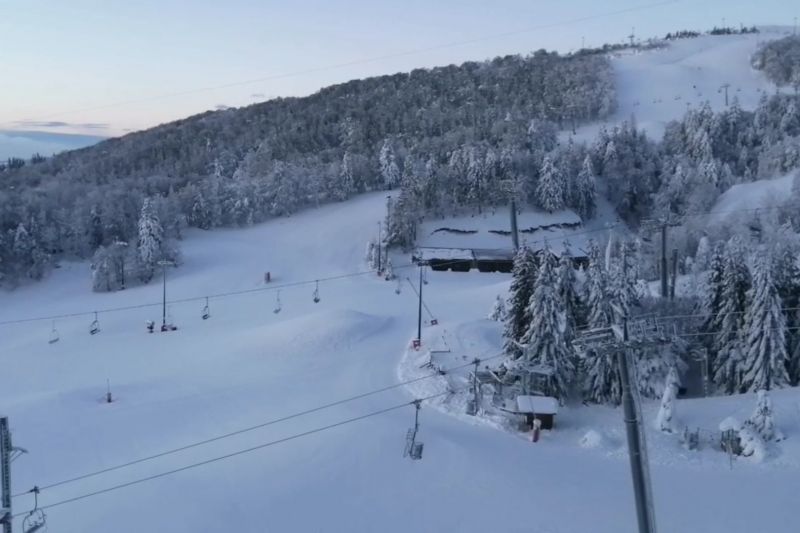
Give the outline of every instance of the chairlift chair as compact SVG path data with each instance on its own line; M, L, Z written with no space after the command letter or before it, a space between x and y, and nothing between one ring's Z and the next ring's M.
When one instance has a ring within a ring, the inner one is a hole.
M402 284L401 279L399 276L397 279L396 289L395 287L395 292L397 295L401 294Z
M98 313L96 311L94 314L94 319L90 325L89 330L90 334L93 335L97 334L100 330L98 317Z
M276 305L274 309L273 308L273 313L277 314L281 312L282 309L281 304L280 294L280 290L277 291L276 300Z
M23 533L33 533L46 531L46 516L43 510L38 508L38 495L40 491L39 487L34 487L30 492L34 493L35 503L34 508L27 514L23 520L22 527Z
M313 302L315 303L319 303L321 299L319 295L319 282L317 281L316 280L315 289L313 293Z
M205 299L205 305L203 308L201 316L203 320L207 320L211 315L210 316L209 300L207 296Z
M53 322L50 335L48 342L49 344L53 344L59 341L60 337L58 332L55 326L55 322Z

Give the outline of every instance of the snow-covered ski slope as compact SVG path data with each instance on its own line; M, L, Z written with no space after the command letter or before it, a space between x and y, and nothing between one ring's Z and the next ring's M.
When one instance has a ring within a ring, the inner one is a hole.
M415 377L416 360L404 352L416 326L416 300L407 285L397 296L394 284L366 274L320 284L321 302L312 302L313 284L281 290L282 312L274 314L275 292L258 292L211 300L211 319L200 320L202 301L171 305L170 311L180 330L147 335L143 322L159 318L159 306L100 314L101 333L88 335L89 316L57 320L61 341L48 345L49 320L2 326L0 405L11 420L15 442L30 452L14 463L13 482L16 491L84 474L397 383L398 375ZM560 418L559 429L535 446L523 437L424 405L419 439L426 443L422 462L402 458L406 430L414 420L412 406L144 483L47 510L52 531L82 533L158 531L192 532L203 531L467 531L634 532L634 514L620 413L612 409L578 408ZM363 247L384 210L384 194L375 194L242 230L191 233L183 244L186 264L169 275L168 294L173 299L263 287L263 270L271 270L276 285L361 271ZM741 462L730 471L725 457L714 451L692 456L671 439L650 454L657 458L653 473L662 531L783 531L792 519L797 475L796 454L757 466ZM441 391L443 383L425 379L409 391L400 388L117 471L43 491L40 501L45 505L294 435ZM431 273L425 300L442 323L425 327L426 344L433 346L442 335L450 335L452 352L446 366L497 350L498 327L482 319L496 294L507 287L506 275ZM84 263L65 266L43 282L1 295L0 321L160 301L159 283L111 294L89 293ZM797 429L796 395L779 395L778 425L794 440ZM710 430L721 416L750 410L751 399L743 398L706 415ZM589 427L604 437L589 451L578 443ZM102 403L108 377L116 402ZM14 500L18 512L32 503L27 496Z
M602 123L589 124L577 130L576 139L590 141L594 139L601 126L610 127L634 116L639 127L645 129L652 138L660 140L667 122L681 117L689 108L697 108L707 101L713 110L718 111L725 108L725 90L723 86L727 84L729 104L736 97L743 109L754 109L763 93L772 94L776 87L750 65L750 57L761 42L779 38L791 32L791 28L765 27L757 34L718 36L708 36L670 41L667 47L634 53L624 52L613 57L612 64L615 72L618 108L614 114Z
M145 320L160 320L161 283L110 294L91 294L86 264L65 264L43 282L0 294L0 322L153 303L157 305L99 314L101 333L88 335L89 315L56 320L61 341L48 345L51 320L0 325L0 411L10 417L15 443L30 452L13 463L14 492L96 471L419 377L426 355L406 351L416 328L416 299L407 284L395 295L395 284L367 275L345 276L365 269L362 252L384 214L385 194L373 194L245 229L190 232L182 245L185 265L169 273L168 298L173 300L240 291L255 291L211 300L211 319L201 320L202 299L169 306L178 332L146 334ZM464 402L458 397L444 404L438 399L423 405L419 438L425 445L422 462L402 458L406 432L414 420L411 406L47 510L51 530L65 533L331 531L365 532L518 531L545 533L634 532L635 518L620 410L571 406L559 415L557 429L535 445L493 420L481 421L453 413ZM775 391L776 423L787 437L763 465L740 460L730 468L727 457L713 450L685 452L674 437L649 432L659 531L750 532L794 531L794 506L800 477L800 397L795 390ZM728 80L745 108L754 105L766 81L749 67L749 54L763 34L678 41L669 49L627 56L616 61L620 83L620 121L629 117L635 106L638 123L658 126L686 109L674 94L689 95L696 84L717 108L724 104L716 89ZM44 506L299 434L445 390L442 378L428 379L98 476L44 490L39 500ZM496 295L508 289L507 274L430 273L425 300L441 324L424 327L425 345L437 347L443 335L453 350L438 361L447 368L498 351L499 325L484 320ZM736 397L676 402L678 422L713 431L726 416L747 417L756 399ZM264 271L271 271L273 288L281 284L281 313L275 314L276 291L262 291ZM287 286L298 282L340 276L320 283L320 303L312 302L313 284ZM14 499L15 513L33 506L30 496ZM396 258L395 272L414 278L415 270L398 268L408 259ZM103 403L108 378L116 402ZM644 407L648 428L656 405ZM664 105L647 104L658 92Z

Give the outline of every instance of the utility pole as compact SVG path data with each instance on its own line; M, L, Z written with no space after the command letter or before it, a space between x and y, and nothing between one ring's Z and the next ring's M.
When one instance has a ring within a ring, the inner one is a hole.
M670 342L659 327L648 320L640 320L634 328L638 335L632 341L629 336L629 319L625 310L613 303L614 315L621 318L622 325L618 323L610 327L579 329L572 345L581 353L604 353L616 358L619 372L622 392L621 398L625 423L629 458L639 533L655 533L656 529L652 494L651 490L645 437L642 430L638 400L638 394L635 388L631 349L655 345L663 345Z
M628 38L630 41L630 46L632 47L634 46L635 36L635 27L632 27L632 29L631 33L628 37Z
M728 90L730 87L730 83L724 83L720 88L721 91L724 91L725 104L726 108L729 104L729 96Z
M516 253L519 249L519 240L517 218L517 213L516 202L514 196L512 196L510 206L511 232L513 247Z
M622 390L622 397L629 455L639 530L640 533L655 533L655 521L652 510L649 486L649 479L642 446L642 435L640 431L640 422L638 418L638 411L632 390L629 355L628 319L626 315L623 319L623 344L618 351L618 363L620 374Z
M661 227L661 297L665 299L668 295L667 274L667 259L666 254L667 244L667 224L663 223Z
M12 448L10 431L7 416L0 418L0 467L2 479L0 479L0 488L2 493L0 501L0 522L3 527L3 533L12 533L12 513L11 490L11 479L10 468Z
M380 275L382 271L381 258L382 253L381 248L381 236L382 234L381 223L382 222L378 221L378 228L377 251L377 273Z
M174 264L172 261L162 260L157 263L162 266L163 278L162 305L162 324L161 331L164 332L169 330L166 321L166 267Z
M674 301L676 289L677 275L678 249L673 248L672 253L672 267L671 276L670 299Z
M418 319L417 340L421 346L421 338L422 316L422 309L423 303L422 299L423 287L423 274L425 266L425 263L420 263L419 274L418 302Z

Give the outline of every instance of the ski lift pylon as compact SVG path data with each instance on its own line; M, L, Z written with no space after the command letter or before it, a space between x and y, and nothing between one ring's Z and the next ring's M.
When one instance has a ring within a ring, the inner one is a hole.
M414 426L408 430L406 437L406 446L404 452L404 457L408 457L414 460L420 460L422 456L424 444L415 440L419 429L419 412L421 408L421 400L416 398L412 403L415 407L415 417Z
M207 320L210 316L209 299L207 296L205 299L205 305L203 308L201 316L203 320Z
M93 335L97 334L100 330L98 317L98 313L94 311L94 319L91 323L89 329L90 334Z
M315 303L319 303L321 299L320 300L319 289L319 282L318 279L315 283L315 288L313 294L313 302Z
M38 496L40 489L35 485L29 492L34 493L35 504L33 509L27 514L23 520L22 528L24 533L30 533L46 531L46 516L43 510L38 508Z
M280 313L282 309L280 295L280 290L277 291L276 300L276 304L274 310L273 308L273 313L277 314Z
M53 321L52 324L50 335L48 342L49 344L53 344L59 341L60 337L58 332L55 326L55 321Z

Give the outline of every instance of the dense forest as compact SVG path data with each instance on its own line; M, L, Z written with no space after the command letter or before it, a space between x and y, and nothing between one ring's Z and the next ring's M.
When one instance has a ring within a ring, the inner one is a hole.
M415 172L431 159L438 165L470 146L479 146L481 158L493 153L498 162L503 148L532 141L536 133L606 116L614 109L615 97L609 61L603 54L589 52L568 56L540 51L527 56L514 56L355 81L327 88L309 97L278 99L244 108L211 112L103 142L98 145L26 164L12 160L0 175L0 273L6 286L43 276L58 257L87 258L98 252L95 263L104 265L107 254L127 256L128 282L139 278L137 262L144 200L151 199L147 209L159 222L165 240L179 238L184 227L208 228L226 225L247 225L269 217L289 214L304 206L345 199L359 192L396 187L404 174ZM95 287L118 287L123 282L118 280L95 283ZM421 155L405 161L408 152ZM531 130L532 119L541 125Z
M764 72L768 79L779 86L792 86L797 94L800 89L800 36L792 35L784 38L768 42L762 45L752 58L753 67Z

